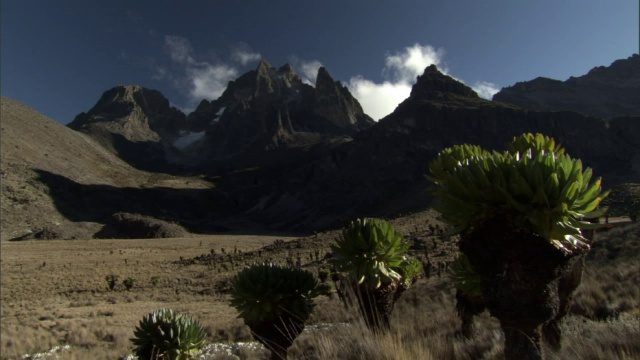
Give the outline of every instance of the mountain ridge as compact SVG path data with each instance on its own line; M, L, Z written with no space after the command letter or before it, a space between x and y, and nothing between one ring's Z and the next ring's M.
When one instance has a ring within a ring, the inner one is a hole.
M605 176L605 187L640 179L640 117L622 117L605 120L569 111L535 111L480 98L470 88L430 66L418 77L409 97L378 123L356 116L362 110L350 102L343 85L333 80L325 69L320 70L316 88L303 83L290 65L274 68L267 61L232 82L220 98L210 102L205 100L189 115L175 113L159 92L137 87L117 87L106 92L104 101L75 124L81 131L73 131L29 110L15 111L15 121L5 122L6 104L14 103L3 98L2 211L16 214L2 230L11 229L12 237L22 231L36 231L55 222L83 229L83 234L113 234L116 219L155 219L178 224L189 232L202 233L229 231L268 231L307 232L342 226L357 216L389 217L429 207L428 183L424 180L430 160L443 148L462 143L477 144L489 149L501 149L512 137L527 132L542 132L557 139L572 156L581 158L599 176ZM119 139L128 146L144 146L147 151L171 149L181 168L164 152L161 158L156 152L143 159L149 162L138 168L122 154L129 149L115 142L103 144L101 140ZM64 159L96 152L108 160L91 155L92 160L79 163ZM162 123L172 113L178 114L172 131ZM64 156L50 159L57 146ZM19 152L25 144L31 144L28 152ZM318 105L326 114L313 114ZM20 190L20 183L30 184L26 191ZM30 211L39 217L27 217ZM337 111L339 116L325 115Z
M259 166L270 157L264 154L274 150L309 146L341 137L348 137L373 125L373 120L363 112L362 108L346 87L333 79L325 67L319 69L315 87L305 84L290 64L275 68L264 58L255 70L251 70L230 82L221 96L213 101L202 100L196 109L187 116L172 106L160 92L135 86L118 86L106 91L89 112L80 114L67 126L94 137L107 148L135 166L152 171L177 171L181 168L208 169L218 168Z
M617 60L607 67L603 66L594 67L585 75L577 77L571 77L565 81L539 77L529 81L519 82L512 86L506 87L493 96L493 100L512 104L537 111L554 111L571 110L587 115L608 119L624 116L640 116L640 55L634 54L628 58Z

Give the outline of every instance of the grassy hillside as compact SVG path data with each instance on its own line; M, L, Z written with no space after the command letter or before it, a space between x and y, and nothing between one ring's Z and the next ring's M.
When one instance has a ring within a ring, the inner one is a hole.
M0 159L2 228L0 237L3 241L28 234L46 230L63 238L88 238L99 229L101 225L89 222L73 223L59 211L60 204L55 203L52 195L57 189L44 183L43 174L64 179L82 185L97 185L118 188L126 187L135 188L151 188L155 187L182 188L187 186L191 189L208 188L210 184L198 178L180 178L167 175L152 174L135 169L108 151L84 134L72 130L48 118L27 106L9 98L1 97L1 106Z

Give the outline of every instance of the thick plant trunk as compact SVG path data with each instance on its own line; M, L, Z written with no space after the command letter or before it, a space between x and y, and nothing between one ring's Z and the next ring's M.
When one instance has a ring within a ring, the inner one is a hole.
M377 289L369 289L363 285L356 287L356 295L358 304L367 326L374 331L385 331L389 329L390 323L390 317L394 307L395 303L404 289L395 284L391 284L386 286L382 286Z
M519 327L517 328L510 325L501 323L505 338L505 358L508 359L531 360L543 360L540 337L541 339L541 331L540 327L534 328Z
M568 314L572 304L575 291L581 282L583 272L585 264L585 255L583 255L575 261L573 267L560 279L558 287L559 306L557 315L551 320L545 324L542 331L544 340L552 349L556 351L560 350L562 345L561 343L562 335L560 325L560 323L564 317Z
M460 335L467 339L472 339L475 331L474 322L474 316L475 316L481 313L485 310L484 300L481 298L473 298L466 295L459 290L456 290L456 311L461 321Z
M284 315L274 321L267 321L255 324L248 324L254 337L258 341L271 351L271 360L279 360L286 359L288 349L293 343L293 342L304 329L304 320L291 316Z
M514 219L504 212L477 225L462 237L460 245L461 251L466 254L471 264L482 280L482 291L486 306L494 317L498 318L505 333L505 356L507 360L542 359L542 326L555 318L560 312L559 281L569 273L579 256L566 254L556 248L543 238L515 225Z

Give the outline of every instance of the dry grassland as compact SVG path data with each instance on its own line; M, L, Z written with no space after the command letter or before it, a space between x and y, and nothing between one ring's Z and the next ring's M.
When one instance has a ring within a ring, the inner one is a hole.
M311 258L316 249L323 255L337 233L326 233L303 239L260 236L211 236L183 239L153 240L115 240L2 242L2 320L1 359L15 359L24 354L47 351L57 345L71 345L71 349L62 353L62 359L116 359L132 352L129 339L142 316L155 309L166 307L190 314L203 324L208 333L207 341L228 343L252 340L249 331L236 316L235 310L227 305L228 295L224 294L229 279L248 262L271 260L281 262L300 254L305 268L315 271L320 263ZM454 310L454 291L447 277L434 275L421 279L396 303L390 334L375 336L363 325L355 309L344 309L337 298L319 298L307 330L300 336L289 351L290 359L501 359L503 339L499 324L486 313L478 317L476 339L466 340L456 336L459 323ZM565 346L560 353L547 353L548 359L640 359L640 225L623 223L601 236L588 261L588 269L577 295L573 313L564 321ZM456 244L445 243L418 226L416 219L404 218L395 222L405 234L419 235L427 246L430 260L436 264L451 258ZM227 255L235 251L254 255L250 260L226 262L227 270L219 263L189 263L194 257L209 254L212 248L220 255L223 247ZM110 274L136 278L139 282L128 292L120 283L114 291L109 291L104 277ZM236 354L242 359L268 359L266 351L244 349ZM272 252L263 249L259 258L257 248L273 243L278 238L287 242ZM216 355L212 359L231 359L225 355ZM158 276L157 285L152 285L153 276Z
M216 281L233 272L219 274L205 266L182 266L173 262L208 253L214 248L219 254L222 248L232 252L235 246L240 251L254 250L272 242L277 238L266 236L216 236L185 239L54 241L1 242L2 262L1 292L2 325L1 350L2 358L14 358L23 354L46 351L56 345L64 344L94 350L96 358L116 358L127 353L134 328L143 315L158 308L166 307L191 314L204 324L221 328L240 323L235 317L235 310L227 306L222 296L215 293ZM111 274L119 274L120 282L114 291L109 291L105 277ZM126 291L121 282L130 276L138 281L130 291ZM155 286L151 284L154 276L159 277Z

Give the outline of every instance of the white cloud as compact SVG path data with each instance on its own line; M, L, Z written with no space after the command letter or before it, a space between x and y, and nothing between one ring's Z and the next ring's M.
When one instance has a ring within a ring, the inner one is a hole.
M429 45L423 46L419 44L414 44L413 46L404 48L404 52L387 56L385 68L383 72L388 78L390 74L390 80L396 82L414 82L416 77L420 75L424 72L425 68L433 64L440 66L444 53L444 49L436 49Z
M164 79L167 74L167 69L161 66L157 66L155 67L155 71L152 75L152 79L156 80L160 80Z
M165 38L165 46L172 60L177 63L190 65L196 63L192 56L193 50L190 43L188 39L178 36L169 36L168 34Z
M410 95L411 85L404 82L397 82L395 83L386 81L381 84L359 77L351 77L348 87L354 96L359 102L363 108L364 112L370 116L376 121L391 113L399 103L406 99Z
M491 100L496 93L500 91L501 88L497 85L493 83L484 81L478 81L471 87L480 97L486 99Z
M378 120L389 114L404 100L410 95L412 85L415 83L416 77L422 74L425 68L432 64L441 65L445 50L435 48L429 45L416 44L410 47L405 48L403 52L387 56L383 72L384 82L378 83L365 79L361 76L352 77L347 85L349 89L362 106L365 112L375 120Z
M262 57L260 53L254 52L245 44L241 44L233 50L231 57L233 60L239 63L244 66L250 63L260 61Z
M429 45L414 44L413 46L407 47L401 52L386 56L385 65L382 71L384 81L380 84L359 76L352 77L347 86L355 98L360 102L364 111L375 120L379 120L394 111L398 104L405 100L410 94L412 87L415 83L417 76L421 75L427 67L433 64L438 66L439 70L447 76L449 71L443 61L445 53L444 48L437 49ZM472 87L481 98L491 99L493 95L499 91L500 87L494 83L483 81L478 81ZM452 76L456 81L465 82Z
M324 65L320 61L316 60L306 61L301 62L299 66L301 74L302 81L310 85L314 86L317 78L318 70Z
M310 61L300 59L297 55L290 55L289 58L289 62L296 70L303 83L314 86L316 81L319 68L325 66L318 60L308 60Z
M209 64L201 65L187 69L187 74L191 82L192 86L190 93L191 98L196 101L207 99L211 100L216 99L224 92L229 81L236 79L238 76L238 72L236 69L223 64L219 65L213 65Z
M224 92L229 81L234 80L238 77L239 71L234 67L220 62L214 63L207 61L201 61L196 59L192 46L188 39L178 36L165 36L165 47L172 61L181 67L184 72L184 76L179 76L175 82L176 86L188 89L188 94L189 102L193 105L204 99L212 100L217 98ZM250 62L255 55L260 55L241 50L234 52L233 56L238 56L238 61L244 65L243 61ZM153 77L159 79L164 78L167 73L166 69L158 67Z

